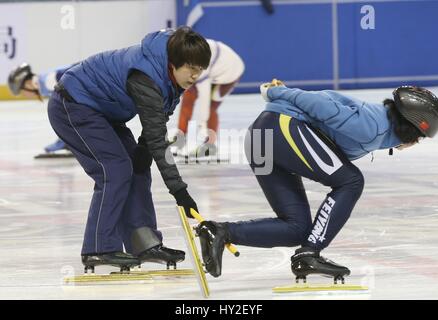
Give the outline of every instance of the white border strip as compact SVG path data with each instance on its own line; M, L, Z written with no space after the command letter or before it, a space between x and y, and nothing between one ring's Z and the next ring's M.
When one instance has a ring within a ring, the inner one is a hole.
M402 81L408 82L411 81L438 81L438 75L431 75L429 76L422 76L400 77L385 77L363 78L353 78L339 79L338 82L340 84L348 84L371 83L399 82ZM289 80L283 81L287 86L322 85L334 85L336 81L329 79L331 80L323 79L319 79L315 80ZM236 85L237 88L248 88L257 87L265 81L261 81L259 82L241 82Z
M427 2L431 2L434 0L275 0L271 2L275 5L298 5L321 4L331 4L335 2L339 4L346 4L363 3L367 4L372 3L397 2L420 2L418 1ZM213 2L202 2L198 4L204 7L225 7L248 6L261 6L260 1L234 1L230 2L222 1L215 1Z
M396 77L382 77L364 78L360 78L340 79L339 82L342 83L360 83L377 82L382 83L387 82L408 81L434 81L438 80L438 75L430 75L428 76L416 76L402 77L404 76Z

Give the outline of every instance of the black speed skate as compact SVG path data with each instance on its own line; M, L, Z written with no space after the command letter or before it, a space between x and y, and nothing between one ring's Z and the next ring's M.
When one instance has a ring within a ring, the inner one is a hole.
M202 256L204 264L208 273L209 273L214 277L218 277L221 275L222 261L222 255L224 250L225 244L229 242L229 233L227 227L223 223L219 223L212 221L203 221L197 226L195 230L200 240Z
M153 262L162 264L166 264L168 270L171 265L176 269L176 264L184 260L185 258L185 251L168 248L160 244L144 251L138 255L138 257L142 263L147 262Z
M306 282L306 277L311 274L319 274L325 276L333 277L335 285L340 280L344 284L344 277L350 275L350 270L347 268L339 265L321 256L320 256L319 252L314 250L310 248L299 248L291 258L291 268L293 273L296 277L297 284L301 278L305 284Z
M110 253L96 254L92 254L82 255L82 262L84 266L84 272L87 273L89 269L94 274L95 266L108 265L112 266L119 267L121 272L129 272L131 267L140 265L140 260L130 254L122 252L112 252Z

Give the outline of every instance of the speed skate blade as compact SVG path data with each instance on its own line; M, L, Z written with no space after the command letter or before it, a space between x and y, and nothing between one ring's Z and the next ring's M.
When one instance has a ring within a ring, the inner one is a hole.
M309 284L298 284L296 285L276 287L272 289L274 293L283 293L306 292L321 292L344 291L354 291L359 292L363 291L364 292L369 290L369 288L365 286L356 285L340 284L325 285Z
M173 270L131 270L130 273L131 275L144 276L149 276L153 278L156 277L180 277L191 276L195 276L195 272L191 269L175 269ZM123 275L123 273L119 272L112 272L111 275Z
M151 281L157 278L168 278L189 277L193 277L195 274L193 270L189 269L179 269L177 270L132 270L128 273L124 272L112 272L109 274L105 274L101 275L97 274L87 274L76 276L63 278L65 283L80 283L95 282L126 281Z
M153 277L149 275L145 274L140 274L140 275L129 273L123 274L118 273L114 274L101 274L103 275L95 274L86 274L77 276L69 277L64 278L64 283L68 284L81 283L86 283L107 282L119 282L136 281L149 282L153 282Z
M202 293L205 298L208 298L210 294L208 285L204 269L198 251L195 241L194 232L193 234L192 228L189 223L183 207L179 206L177 208L181 223L183 227L184 233L184 237L186 241L190 258L193 265L197 280Z
M61 153L45 153L39 154L34 157L34 159L44 159L63 158L74 158L74 155L70 152L65 152Z

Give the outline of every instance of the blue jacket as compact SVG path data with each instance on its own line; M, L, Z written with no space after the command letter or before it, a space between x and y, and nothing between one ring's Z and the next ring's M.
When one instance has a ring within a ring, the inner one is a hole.
M371 104L341 94L335 91L327 90L314 92L297 89L292 89L282 86L268 89L267 96L270 101L266 106L266 111L274 112L287 115L310 124L325 133L346 155L351 160L357 159L375 150L395 147L401 144L400 139L394 133L392 122L388 119L386 107L382 104Z
M149 34L143 39L141 44L117 50L100 53L90 57L68 70L62 77L60 82L77 103L86 105L104 114L109 120L119 122L127 122L137 114L136 106L126 90L126 82L131 70L135 69L144 73L152 79L160 90L164 101L164 110L165 114L171 114L179 102L180 91L174 88L168 73L167 43L172 31L168 30Z

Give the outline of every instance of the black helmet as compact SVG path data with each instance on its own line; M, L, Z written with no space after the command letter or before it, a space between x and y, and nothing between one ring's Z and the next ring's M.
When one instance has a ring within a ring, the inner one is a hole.
M8 79L8 84L9 88L13 95L19 95L23 87L25 81L31 78L34 74L32 73L30 65L26 63L23 63L10 72Z
M405 118L416 127L426 136L431 138L438 132L438 98L431 92L423 88L411 86L403 86L394 90L393 94L396 108L402 115Z

